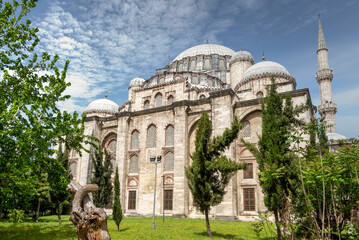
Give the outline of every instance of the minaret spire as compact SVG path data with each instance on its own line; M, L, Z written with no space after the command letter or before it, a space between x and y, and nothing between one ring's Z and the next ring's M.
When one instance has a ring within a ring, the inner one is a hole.
M318 13L318 20L319 18L318 25L318 47L317 51L324 49L327 49L325 40L322 26L320 17L320 13Z
M320 95L321 103L318 107L318 111L322 119L324 119L329 126L326 131L329 133L336 133L336 124L335 115L337 111L337 104L333 103L332 88L331 84L333 77L333 71L329 68L328 55L328 49L327 49L322 26L320 18L320 14L318 14L318 48L317 52L318 64L318 71L316 74L316 78L320 88Z

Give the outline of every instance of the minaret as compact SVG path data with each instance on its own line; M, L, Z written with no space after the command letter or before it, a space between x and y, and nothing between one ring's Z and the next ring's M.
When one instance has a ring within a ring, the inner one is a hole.
M328 51L327 49L321 22L320 18L320 14L318 14L319 21L318 38L318 47L317 51L318 63L318 71L316 74L316 78L320 88L320 95L321 103L318 107L318 111L322 119L325 119L326 123L331 126L326 129L327 133L336 133L336 124L335 115L337 111L337 104L333 103L332 88L331 84L333 77L333 70L329 68L328 57Z

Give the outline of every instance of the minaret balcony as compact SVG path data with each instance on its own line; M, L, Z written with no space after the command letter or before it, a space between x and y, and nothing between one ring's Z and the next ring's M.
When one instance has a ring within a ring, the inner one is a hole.
M335 114L337 111L337 104L330 102L325 102L327 103L320 104L318 107L318 111L322 117L322 114L327 115L325 114L330 113Z
M318 83L320 83L322 81L327 80L332 81L333 77L333 70L331 69L322 69L324 70L319 70L316 74L316 78Z

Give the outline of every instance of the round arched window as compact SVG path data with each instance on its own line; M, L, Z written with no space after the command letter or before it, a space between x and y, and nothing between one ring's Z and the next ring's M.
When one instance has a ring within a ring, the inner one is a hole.
M116 153L117 144L117 140L115 139L111 139L108 143L107 149L112 153Z

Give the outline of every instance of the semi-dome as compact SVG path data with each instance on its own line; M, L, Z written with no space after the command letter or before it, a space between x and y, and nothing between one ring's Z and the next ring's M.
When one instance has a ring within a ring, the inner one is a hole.
M104 113L115 114L118 110L119 106L114 102L110 100L106 99L99 99L90 103L84 112L85 113L93 113L95 112L100 113Z
M191 57L199 55L210 55L217 54L223 56L231 56L235 54L235 51L227 47L220 45L215 44L211 44L205 43L207 44L198 45L190 48L184 51L177 56L173 61L178 61L182 59L187 57Z
M252 53L250 53L246 51L240 50L242 51L237 52L233 55L232 56L230 60L230 63L233 63L237 61L248 61L252 63L253 64L254 64L254 60L251 54Z
M129 87L143 86L142 85L144 84L145 80L142 78L138 77L133 79L132 79L129 85Z
M334 132L335 133L326 133L328 140L332 140L334 141L347 139L346 137L338 133Z
M288 77L292 78L292 77L287 70L287 69L280 64L275 62L269 61L264 61L257 63L252 66L246 70L243 76L243 81L246 81L254 78L268 76L284 77Z

